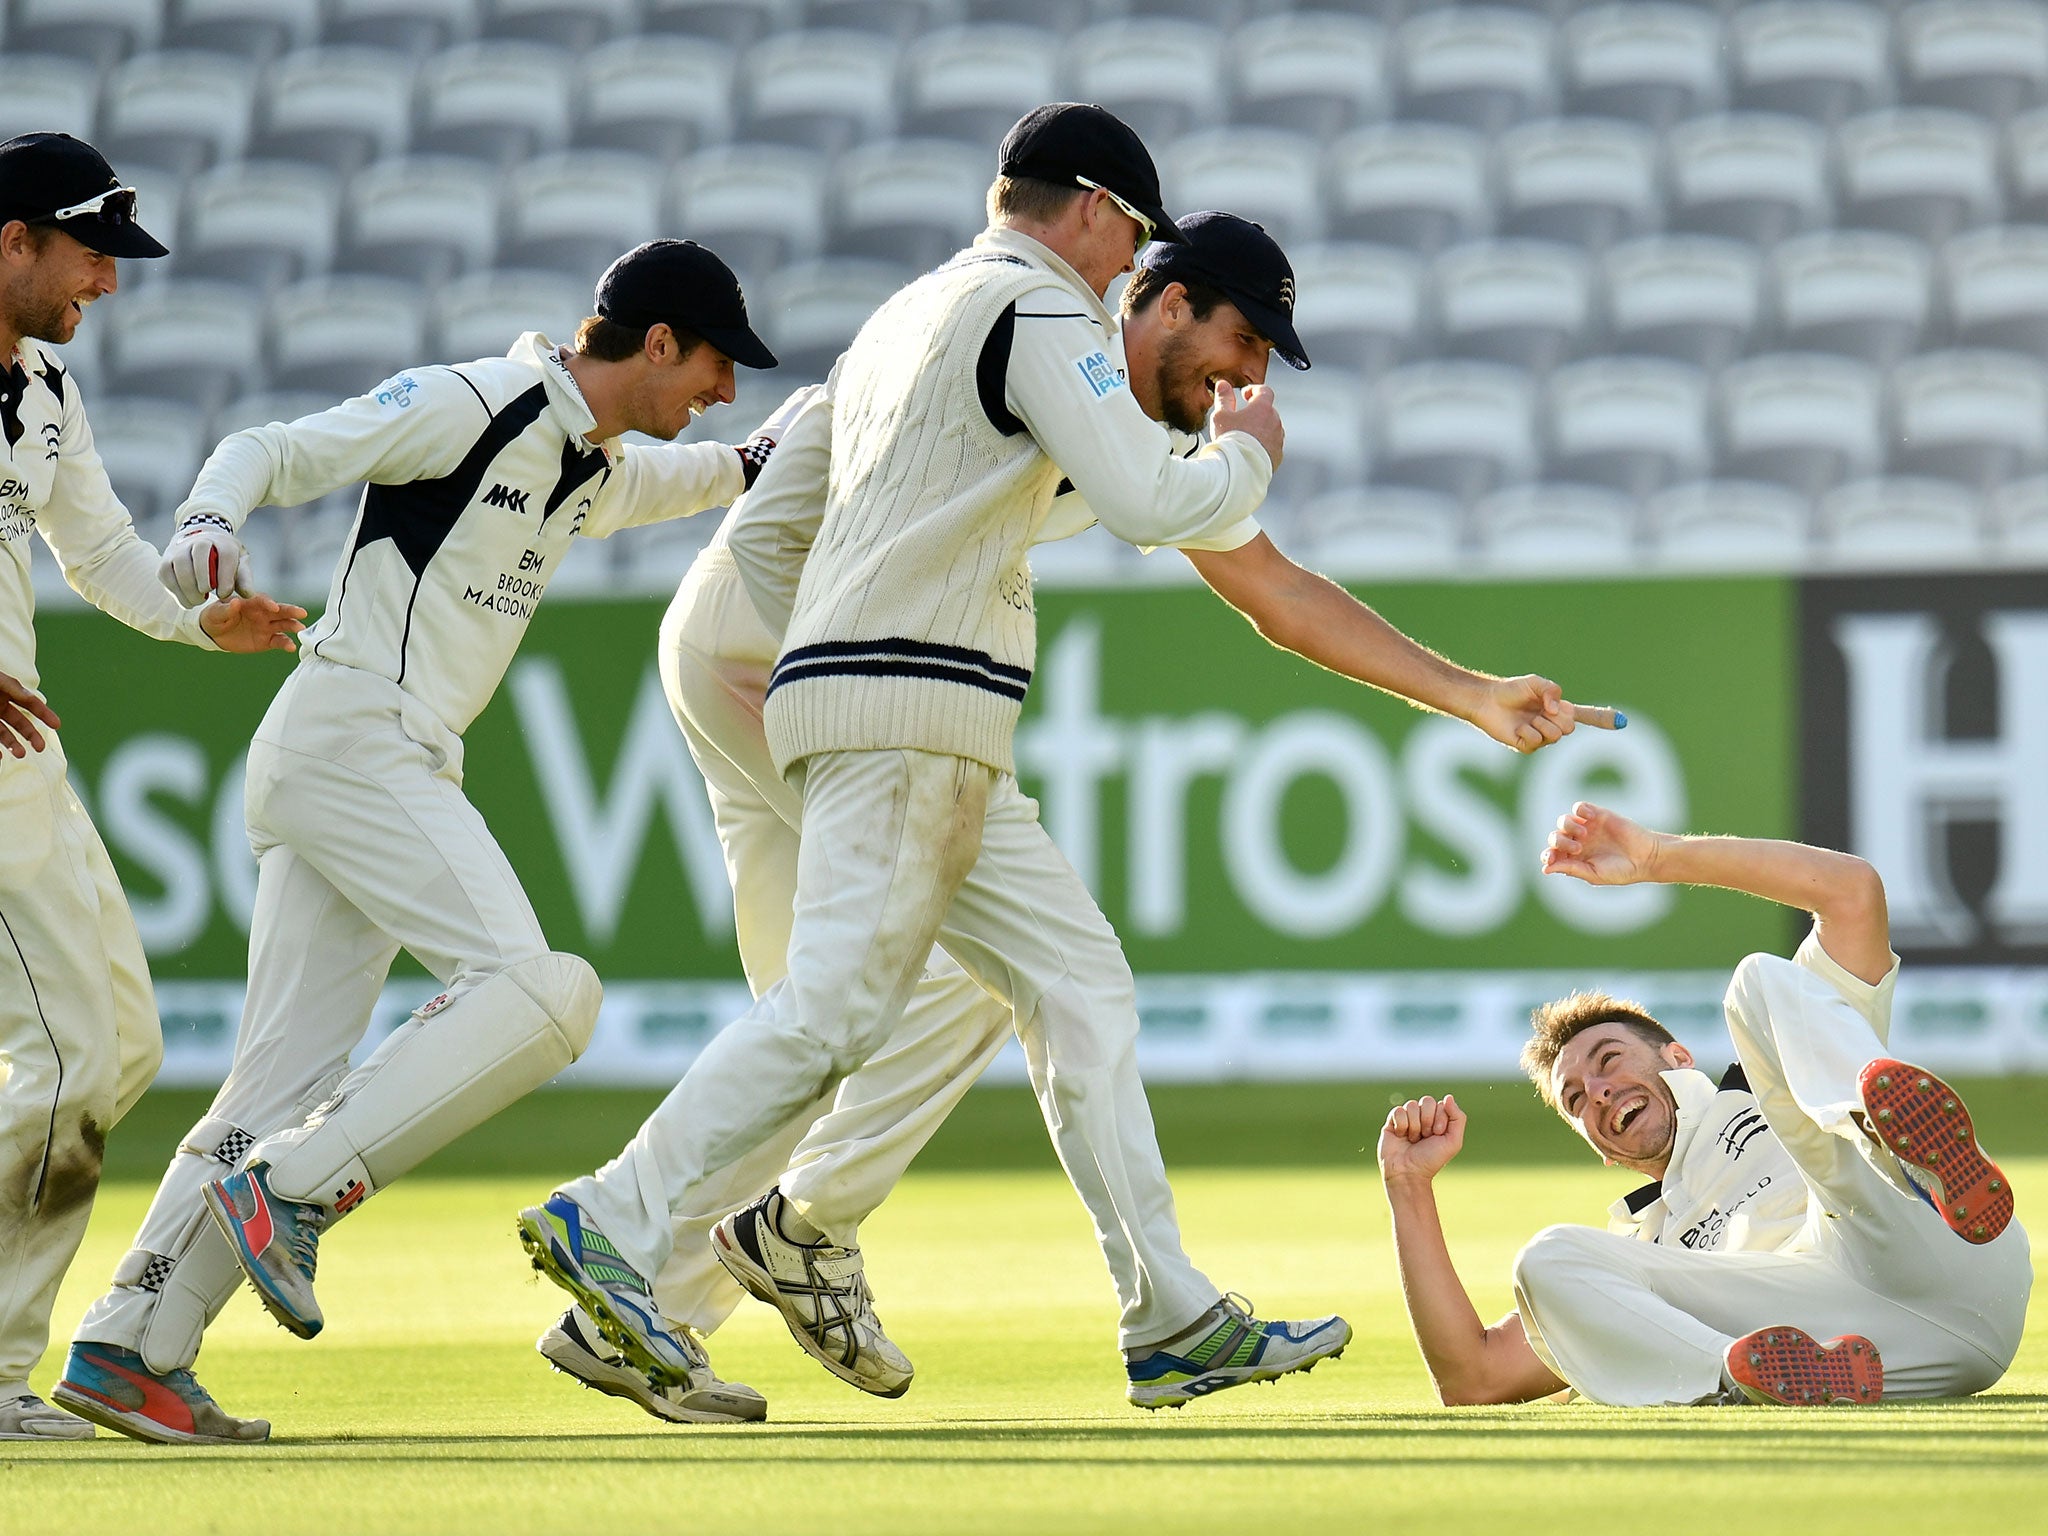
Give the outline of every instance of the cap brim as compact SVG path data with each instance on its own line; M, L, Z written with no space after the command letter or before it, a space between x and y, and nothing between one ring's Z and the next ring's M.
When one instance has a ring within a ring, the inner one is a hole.
M697 333L739 364L758 370L774 369L779 366L779 361L765 343L748 328L697 328Z
M1290 317L1283 312L1250 296L1241 293L1226 285L1218 284L1221 289L1260 333L1273 344L1274 350L1289 366L1297 370L1306 370L1311 366L1307 354Z
M80 218L59 222L54 226L89 248L102 254L119 258L159 258L169 254L168 248L134 222L111 223L92 218Z
M1152 242L1185 246L1190 243L1173 218L1161 206L1133 202L1132 206L1137 207L1154 224Z

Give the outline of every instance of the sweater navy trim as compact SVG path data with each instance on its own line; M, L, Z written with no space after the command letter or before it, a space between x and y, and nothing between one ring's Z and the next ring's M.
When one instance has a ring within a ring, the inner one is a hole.
M833 676L907 677L960 683L1022 702L1032 675L1029 669L1002 663L986 653L971 648L897 638L886 638L868 641L830 641L799 647L785 654L773 668L767 691L770 695L787 682Z

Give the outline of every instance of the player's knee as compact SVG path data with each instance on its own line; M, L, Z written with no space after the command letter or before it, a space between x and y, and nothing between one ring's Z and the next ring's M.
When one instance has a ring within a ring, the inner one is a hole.
M1762 953L1753 953L1744 957L1735 968L1726 993L1726 1002L1731 1007L1741 1006L1761 1011L1767 994L1774 982L1781 984L1788 974L1796 978L1803 970L1796 963L1781 956Z
M1540 1295L1573 1282L1573 1277L1582 1272L1606 1234L1582 1225L1558 1224L1539 1230L1517 1254L1513 1267L1514 1284L1518 1292Z
M573 1060L581 1054L592 1038L602 1002L602 986L596 972L582 957L560 952L549 952L507 965L502 973L519 986L560 1033Z

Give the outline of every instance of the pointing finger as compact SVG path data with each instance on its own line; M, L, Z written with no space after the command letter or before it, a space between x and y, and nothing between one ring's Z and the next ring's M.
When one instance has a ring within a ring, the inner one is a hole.
M1617 708L1599 706L1573 705L1573 711L1578 722L1603 729L1614 730L1625 729L1628 723L1626 715Z

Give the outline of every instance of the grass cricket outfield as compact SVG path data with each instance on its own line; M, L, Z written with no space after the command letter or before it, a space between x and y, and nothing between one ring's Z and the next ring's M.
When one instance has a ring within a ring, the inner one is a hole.
M373 1203L324 1242L318 1288L330 1323L317 1342L292 1341L242 1292L209 1336L199 1375L230 1411L271 1417L274 1441L248 1450L150 1448L106 1434L81 1446L0 1446L0 1533L184 1533L644 1531L970 1532L1317 1531L1539 1532L1654 1528L1661 1536L1724 1531L2032 1533L2048 1515L2048 1324L2038 1321L1999 1391L1964 1403L1855 1410L1607 1410L1580 1405L1446 1411L1434 1404L1402 1312L1370 1149L1391 1090L1354 1085L1160 1089L1153 1095L1191 1253L1210 1275L1279 1317L1341 1309L1358 1331L1346 1356L1305 1378L1234 1390L1181 1411L1146 1415L1123 1404L1111 1291L1082 1210L1053 1164L1027 1097L1010 1089L974 1093L863 1236L882 1317L920 1369L910 1396L893 1404L862 1397L807 1361L768 1310L748 1301L713 1341L717 1367L770 1397L766 1426L668 1427L548 1371L532 1341L564 1301L528 1269L511 1231L515 1209L618 1147L652 1097L560 1091L536 1095ZM1630 1176L1600 1166L1518 1086L1461 1091L1474 1120L1467 1154L1440 1184L1455 1253L1488 1319L1508 1309L1507 1267L1524 1237L1552 1220L1595 1221ZM118 1132L92 1229L55 1312L58 1337L35 1381L46 1392L61 1365L63 1339L131 1237L167 1150L204 1097L161 1092ZM2048 1233L2048 1085L2009 1079L1965 1085L1985 1138L2015 1177L2023 1222Z

